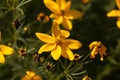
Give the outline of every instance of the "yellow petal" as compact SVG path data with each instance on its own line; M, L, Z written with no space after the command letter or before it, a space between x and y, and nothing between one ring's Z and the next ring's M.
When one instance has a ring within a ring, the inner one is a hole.
M96 45L91 52L90 58L95 58L95 55L98 54L98 47Z
M41 54L43 52L48 52L53 50L56 46L56 44L45 44L42 46L41 47L38 51L38 54Z
M62 56L65 58L69 58L67 53L66 52L66 48L62 47Z
M32 77L36 74L34 72L30 71L26 71L26 74L30 77Z
M103 56L107 54L106 51L107 49L102 43L100 48L99 48L100 60L103 61Z
M73 52L68 48L67 47L66 52L68 56L69 60L73 60L74 58Z
M82 47L82 45L79 41L71 39L66 39L65 38L64 43L68 45L68 48L73 49L77 49L81 47Z
M42 80L41 76L37 75L36 74L33 78L33 80Z
M52 28L52 35L56 38L54 39L59 39L60 37L60 29L58 25L59 24L53 23Z
M56 2L61 10L63 10L65 6L66 0L56 0Z
M54 22L55 22L60 25L61 24L63 20L63 16L58 15L54 14L52 14L51 13L50 18L54 18Z
M73 60L74 58L74 56L71 50L67 48L64 48L63 46L62 51L62 55L64 58L68 58L69 60Z
M113 10L108 13L107 14L108 17L120 17L120 10Z
M93 42L89 44L89 47L91 51L93 48L97 43L97 41L93 41Z
M106 51L107 49L102 43L101 46L99 50L99 54L102 55L106 55Z
M120 9L120 0L116 0L117 7Z
M9 55L13 54L14 50L12 48L5 45L0 45L0 49L4 55Z
M60 25L63 21L63 16L60 16L56 18L55 21L56 23Z
M55 39L53 37L46 34L40 33L35 33L38 39L46 43L54 43L55 41Z
M71 5L71 1L67 1L63 10L65 11L63 12L66 12L70 10Z
M61 36L66 37L64 38L68 38L70 35L69 31L64 30L60 30L61 34Z
M117 26L120 30L120 18L118 18L117 22Z
M64 27L69 30L73 29L72 28L72 24L70 20L64 18L62 23L63 27Z
M56 48L55 49L51 51L51 54L54 60L58 60L61 55L61 47L60 46L56 46Z
M71 10L67 12L66 12L64 16L65 16L71 19L76 19L82 17L83 14L80 12L76 10Z
M0 63L5 63L5 59L3 54L0 52Z
M49 9L54 13L59 13L60 11L58 4L57 4L52 0L44 0L44 2L45 6Z
M58 18L59 16L55 14L51 14L50 17L51 18Z

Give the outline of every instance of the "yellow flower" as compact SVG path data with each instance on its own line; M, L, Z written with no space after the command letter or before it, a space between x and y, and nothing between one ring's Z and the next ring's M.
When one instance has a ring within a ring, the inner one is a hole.
M70 10L71 2L70 0L66 2L66 0L56 0L56 2L55 2L52 0L44 0L44 3L46 7L52 11L52 15L51 13L50 18L54 18L54 21L58 23L58 24L62 24L66 29L71 30L72 28L72 24L70 20L78 18L82 16L82 13L76 10Z
M87 75L85 76L84 77L82 80L91 80L90 76L89 78L88 75Z
M42 41L46 43L45 45L44 43L43 47L42 45L38 52L40 54L44 52L48 52L51 51L51 54L54 60L58 60L61 55L66 58L69 58L69 60L73 60L74 58L73 52L69 49L73 49L71 50L76 49L77 49L81 47L82 45L79 41L71 39L65 39L69 37L70 33L69 32L64 30L60 30L59 26L57 24L53 24L52 29L52 36L46 34L40 33L36 33L36 36Z
M0 63L5 63L5 59L4 55L9 55L13 54L13 49L9 47L4 45L0 45Z
M26 75L20 80L42 80L42 78L38 75L37 75L32 71L26 71Z
M106 53L107 48L99 41L100 42L95 41L93 42L89 45L89 47L91 51L92 49L90 58L95 58L95 55L99 53L101 58L100 59L102 62L103 60L103 56L107 54Z
M118 17L117 23L116 23L119 29L120 27L120 0L116 0L116 3L119 10L113 10L108 13L107 14L108 17Z

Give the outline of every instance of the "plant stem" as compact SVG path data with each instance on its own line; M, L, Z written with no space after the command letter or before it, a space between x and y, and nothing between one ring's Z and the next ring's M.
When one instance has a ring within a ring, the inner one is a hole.
M73 62L71 62L66 69L64 66L65 70L61 73L54 79L52 80L59 80L66 75L68 75L69 68L72 66Z

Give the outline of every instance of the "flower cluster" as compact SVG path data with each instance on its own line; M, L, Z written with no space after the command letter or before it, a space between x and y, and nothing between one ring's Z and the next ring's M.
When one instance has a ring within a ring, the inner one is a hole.
M83 80L92 80L90 76L89 78L85 73L86 76L82 75L86 72L86 70L82 69L85 63L83 62L90 56L91 59L95 59L96 55L100 55L100 61L103 61L104 56L108 55L107 54L107 49L105 45L100 41L96 41L90 42L90 43L87 47L87 48L90 53L84 56L84 55L79 52L84 46L82 42L82 39L81 41L72 37L71 38L71 33L74 28L73 23L72 25L72 20L79 19L81 19L84 15L85 14L81 11L73 9L71 9L71 6L72 0L42 0L45 8L46 8L51 12L49 16L43 12L42 12L35 17L36 20L29 24L24 26L24 21L21 20L21 16L20 14L20 19L17 19L15 15L19 12L23 15L22 11L21 6L24 6L21 4L26 4L25 0L21 1L19 5L15 6L20 2L15 2L17 0L13 0L15 5L10 7L14 8L9 10L14 13L12 27L13 25L13 32L14 36L8 42L12 43L12 47L7 46L9 45L2 44L5 43L1 41L2 39L1 30L0 32L0 63L5 63L5 59L6 55L14 55L11 57L15 58L16 62L18 62L18 64L16 63L15 65L19 66L19 62L25 66L20 67L20 70L24 69L23 70L27 73L23 76L22 74L16 76L22 76L21 80L42 80L50 78L50 80L59 80L63 78L64 79L71 80L75 79L72 77L76 76ZM25 38L27 39L23 39L29 34L31 35L30 30L32 33L32 30L31 25L35 24L35 26L37 22L41 24L39 25L44 27L45 23L49 23L51 20L50 28L48 32L41 32L42 28L41 27L39 32L39 29L35 31L31 39ZM113 10L108 13L107 14L108 17L118 17L117 24L118 28L120 28L120 10ZM88 5L90 0L81 0L81 4ZM116 0L117 7L120 9L120 0ZM12 59L10 64L14 64ZM13 71L16 70L17 72L17 68L14 68ZM79 77L80 75L85 76L83 77ZM34 45L34 47L32 43L36 43ZM31 67L31 63L33 67L32 69ZM28 2L32 0L27 0ZM17 53L18 54L13 54L13 53ZM18 11L15 10L19 9L18 10ZM25 34L25 36L22 35ZM52 71L55 70L57 71Z
M70 20L75 19L76 19L82 16L82 13L76 10L70 10L71 2L71 1L61 0L56 0L56 2L52 0L44 0L44 3L46 7L52 11L52 15L51 13L50 18L53 18L53 22L51 30L52 31L51 36L46 34L37 32L35 33L39 40L40 40L45 43L47 43L42 46L41 47L38 52L38 54L40 54L44 52L48 52L51 51L51 56L52 56L54 60L58 60L59 59L61 55L65 58L68 58L70 60L74 60L74 56L72 51L70 50L79 49L81 46L82 48L82 43L76 40L70 39L67 38L71 35L70 34L68 30L72 30L72 24ZM90 50L92 50L91 54L91 58L95 58L95 54L99 53L100 51L101 60L101 61L103 60L103 56L106 52L106 47L102 45L102 50L100 47L100 50L97 47L101 46L101 42L97 43L98 42L92 42L89 47L90 47ZM68 29L66 30L64 30L60 29L60 24L62 24L62 26L66 29ZM95 47L93 50L94 45ZM98 46L95 45L97 44ZM102 51L103 50L105 51Z
M46 34L37 32L35 33L39 40L40 40L47 44L45 44L39 49L38 54L40 54L44 52L48 52L51 51L51 56L52 56L54 60L58 60L62 54L63 57L70 59L68 60L73 60L74 58L73 52L71 50L77 49L81 47L82 45L79 41L71 39L68 39L68 38L70 35L69 31L60 29L60 26L58 25L62 24L66 29L71 30L72 28L72 24L70 20L78 18L82 16L82 13L75 10L70 10L71 1L67 1L67 2L64 0L56 0L56 2L55 2L52 0L44 0L44 3L46 7L50 9L53 13L50 16L50 18L54 18L53 21L52 27L51 30L52 31L51 36Z

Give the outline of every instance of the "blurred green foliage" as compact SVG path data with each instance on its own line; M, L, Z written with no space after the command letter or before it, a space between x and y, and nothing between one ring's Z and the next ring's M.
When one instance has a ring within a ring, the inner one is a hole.
M23 75L24 77L26 69L27 70L32 70L39 74L43 76L43 79L47 80L58 75L55 71L58 71L58 73L62 72L62 69L59 63L51 59L50 59L43 64L41 63L43 62L37 62L33 60L33 56L38 53L37 52L39 48L43 43L38 40L35 35L35 32L40 32L50 34L50 30L52 22L52 20L51 20L47 23L43 23L39 21L35 20L40 12L44 12L46 15L50 15L51 13L45 6L43 3L43 0L0 0L0 30L2 34L2 39L0 42L0 44L5 44L11 46L15 49L15 54L10 56L6 56L6 63L4 64L0 64L0 80L20 80ZM73 24L73 28L71 32L70 38L72 38L78 40L82 42L83 46L81 49L75 51L73 52L78 53L84 57L90 52L88 46L91 42L96 40L101 42L107 47L107 51L108 55L104 57L104 61L100 61L98 56L93 60L89 62L90 58L87 58L86 63L88 64L83 64L82 67L88 71L85 74L89 75L92 79L93 80L120 80L120 58L120 29L117 28L116 23L117 18L109 18L105 15L113 9L118 9L115 4L115 0L90 0L89 3L85 4L80 1L82 0L71 0L72 4L71 8L74 9L81 11L83 13L83 17L79 19L75 20L72 21ZM45 72L45 67L48 62L52 62L57 68L53 68L53 69L47 72ZM18 52L19 48L26 48L27 52L27 54L25 57L21 57L19 53ZM41 54L40 57L44 57L47 58L49 54ZM80 75L76 77L78 78L74 78L74 80L80 79L84 75ZM27 27L27 31L23 30ZM78 70L81 66L78 65ZM71 62L65 62L68 64ZM62 78L64 79L66 80L66 78ZM64 61L64 59L61 60Z

